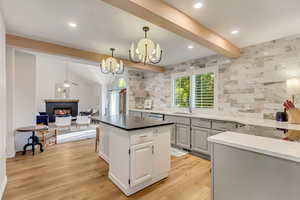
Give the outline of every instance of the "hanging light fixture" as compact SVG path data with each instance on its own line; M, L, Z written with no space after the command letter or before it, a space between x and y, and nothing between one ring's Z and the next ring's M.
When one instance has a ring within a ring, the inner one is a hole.
M119 61L119 64L118 62L114 57L114 53L115 49L114 48L110 48L111 53L111 57L107 58L108 59L103 59L101 64L100 66L102 73L107 74L112 73L113 75L118 74L122 74L124 71L124 65L122 60Z
M134 43L132 44L130 49L129 52L129 58L132 62L139 63L144 63L144 64L148 63L153 64L157 64L161 61L162 57L162 51L159 44L154 45L156 44L153 41L148 38L147 32L149 31L149 27L143 27L143 31L145 32L145 38L141 39L138 43L135 50L135 46ZM136 59L135 57L137 57L137 61Z

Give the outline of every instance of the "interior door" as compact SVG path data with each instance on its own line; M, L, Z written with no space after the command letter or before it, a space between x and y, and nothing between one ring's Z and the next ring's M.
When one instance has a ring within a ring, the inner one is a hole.
M154 149L153 142L149 142L141 144L135 145L131 147L131 154L130 161L131 159L130 172L130 187L134 187L141 184L151 180L153 177Z

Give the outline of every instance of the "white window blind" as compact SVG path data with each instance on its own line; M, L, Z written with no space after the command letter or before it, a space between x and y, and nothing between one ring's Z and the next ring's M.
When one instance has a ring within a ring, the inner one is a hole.
M213 73L206 73L202 74L198 74L193 76L193 85L192 83L193 90L193 99L192 97L193 102L193 106L196 108L205 108L210 109L214 108L214 103L215 95L214 97L215 85L215 74Z
M190 76L183 76L185 77L180 77L175 79L174 82L174 105L177 107L188 107L189 103L190 89Z

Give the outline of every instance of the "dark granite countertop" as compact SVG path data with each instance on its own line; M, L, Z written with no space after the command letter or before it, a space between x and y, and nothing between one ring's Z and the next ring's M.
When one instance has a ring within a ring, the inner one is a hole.
M110 125L115 127L120 128L124 130L129 131L135 130L148 128L175 124L172 122L168 121L164 121L148 119L141 119L140 117L136 117L127 115L116 115L112 116L106 116L92 117L93 120Z

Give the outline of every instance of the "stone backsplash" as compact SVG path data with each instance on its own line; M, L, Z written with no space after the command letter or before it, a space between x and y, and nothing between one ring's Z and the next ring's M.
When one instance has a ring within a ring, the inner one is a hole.
M241 49L241 56L236 59L230 59L220 55L215 55L203 58L196 59L167 67L166 73L157 73L133 71L129 72L129 98L130 107L135 107L137 98L148 95L153 101L153 109L159 110L171 108L172 97L171 88L171 75L180 72L194 71L200 68L207 68L217 66L219 71L218 90L218 111L222 113L251 117L273 119L276 112L282 110L282 102L291 96L287 94L285 81L289 78L294 77L300 77L300 34L297 35L252 46ZM300 96L296 94L296 102L300 100Z

